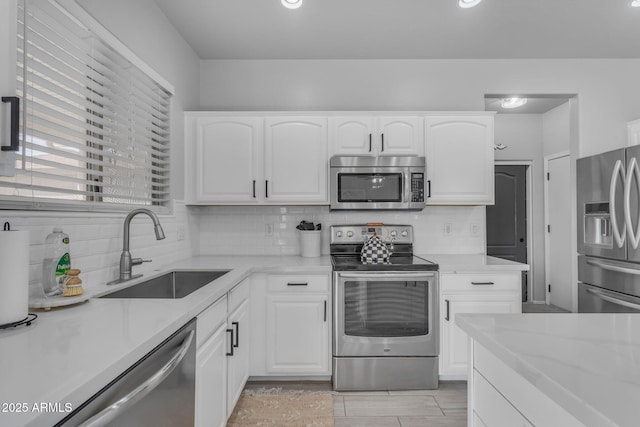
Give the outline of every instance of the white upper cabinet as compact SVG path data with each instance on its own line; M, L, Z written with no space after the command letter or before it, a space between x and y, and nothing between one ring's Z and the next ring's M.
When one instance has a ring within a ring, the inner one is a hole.
M640 145L640 119L638 119L628 123L628 145L631 146L636 145Z
M261 139L261 120L254 117L241 118L225 117L223 118L198 118L195 128L195 143L193 161L195 165L195 199L200 202L256 203L258 199L255 189L259 175L259 143Z
M389 116L347 116L330 118L330 131L331 155L424 155L423 126L423 118L419 117Z
M328 203L328 184L327 119L323 117L275 117L265 119L265 135L264 168L265 172L264 191L265 203Z
M328 146L326 117L288 117L232 116L216 113L187 113L185 123L186 152L185 160L187 204L328 204Z
M425 128L425 154L427 163L427 205L441 204L446 205L481 205L494 203L494 115L479 115L442 115L426 117Z
M15 97L16 93L16 44L17 36L16 32L17 24L17 11L16 0L0 0L0 39L0 97ZM3 101L0 105L0 145L5 146L11 145L10 134L10 117L11 103ZM14 161L15 151L0 151L0 175L13 175Z

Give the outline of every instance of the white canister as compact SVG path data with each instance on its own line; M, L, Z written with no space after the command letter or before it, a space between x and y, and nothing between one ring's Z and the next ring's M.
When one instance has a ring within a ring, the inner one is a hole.
M313 257L319 257L321 254L321 230L300 230L298 231L300 238L301 256L310 258Z
M4 230L0 231L0 272L2 272L2 280L0 280L0 325L8 324L22 321L28 316L29 276L29 231L12 230L5 224Z

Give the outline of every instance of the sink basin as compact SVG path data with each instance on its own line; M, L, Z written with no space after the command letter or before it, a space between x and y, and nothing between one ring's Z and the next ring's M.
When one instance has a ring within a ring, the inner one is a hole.
M176 299L183 298L188 295L222 276L231 270L216 270L214 271L172 271L163 275L149 279L127 288L123 289L102 296L99 298L113 298Z

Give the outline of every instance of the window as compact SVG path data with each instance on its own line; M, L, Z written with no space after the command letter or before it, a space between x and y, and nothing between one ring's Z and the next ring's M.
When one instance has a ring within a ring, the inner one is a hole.
M18 4L17 93L21 100L21 147L16 158L15 177L0 177L0 198L19 207L42 207L104 210L134 206L168 207L170 194L169 171L169 126L171 89L157 76L151 76L146 66L72 1L36 0L20 0Z

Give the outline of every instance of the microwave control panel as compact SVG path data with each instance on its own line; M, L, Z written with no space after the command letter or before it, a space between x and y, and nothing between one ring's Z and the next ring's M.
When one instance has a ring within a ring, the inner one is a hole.
M424 195L424 173L411 173L411 202L425 202Z

